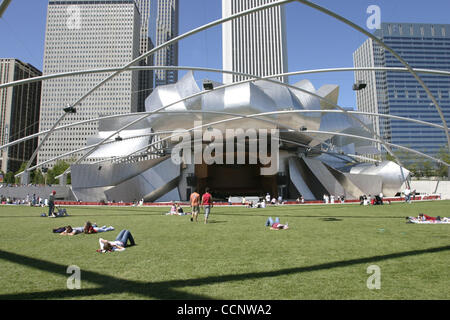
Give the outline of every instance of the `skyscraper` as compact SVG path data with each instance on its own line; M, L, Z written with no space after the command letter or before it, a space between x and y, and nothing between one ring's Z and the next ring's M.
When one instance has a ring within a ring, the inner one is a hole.
M140 53L141 55L151 50L154 46L151 39L149 35L149 25L151 10L151 0L135 0L140 13L141 19L140 44ZM153 87L153 71L149 70L144 70L139 72L139 92L138 111L145 111L145 101L146 97L150 95L152 91ZM140 61L140 66L153 66L153 56L150 56L145 59Z
M223 66L224 70L230 70L260 76L268 76L287 72L287 53L286 36L285 15L283 6L276 6L269 9L250 14L223 24L222 30L223 38ZM222 0L222 14L224 18L237 13L268 3L274 2L276 0ZM223 83L228 83L240 81L245 77L226 74L223 75ZM285 82L285 78L279 78L278 80Z
M355 80L361 80L367 83L366 89L357 92L357 110L407 117L442 125L442 120L432 102L422 87L411 74L403 72L371 71L359 71L355 73ZM375 35L405 59L413 68L434 69L450 71L450 25L432 24L397 23L382 23L380 29L375 31ZM434 157L439 150L448 143L443 130L436 128L405 121L380 117L373 120L378 134L389 142L412 148ZM405 67L393 55L371 39L367 39L356 51L353 56L355 67ZM450 78L446 76L426 74L419 74L435 97L443 111L447 124L450 120Z
M156 41L155 46L158 46L178 36L179 28L179 0L157 0L156 33ZM178 66L178 44L175 43L156 52L154 56L154 66ZM159 71L155 71L155 86L170 84L178 82L178 71L174 70L161 70Z
M39 124L40 99L41 93L41 81L28 84L0 89L0 145L31 135L38 132ZM19 169L22 163L28 161L35 150L37 145L37 137L10 147L0 151L0 170L4 172L10 171L15 173ZM16 59L0 59L0 83L6 83L23 79L35 77L42 75L41 71L31 65Z
M138 57L140 52L140 15L134 0L107 1L99 0L49 0L43 68L43 74L50 74L89 69L121 67ZM136 112L138 107L139 76L138 72L123 72L95 91L77 107L77 113L68 115L60 125L112 114ZM76 101L93 87L106 78L107 74L88 74L45 81L42 86L42 92L40 122L40 131L50 129L63 112L63 108ZM73 150L86 146L87 138L98 133L98 124L94 122L53 133L40 150L38 157L39 162L45 161ZM67 159L79 157L84 153L80 151Z

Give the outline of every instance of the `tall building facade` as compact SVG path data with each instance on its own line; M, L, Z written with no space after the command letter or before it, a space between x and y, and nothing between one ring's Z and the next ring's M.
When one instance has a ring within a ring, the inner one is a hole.
M138 57L140 52L141 16L134 0L105 1L101 0L49 0L44 52L43 73L50 74L89 69L121 67ZM123 72L96 90L76 108L77 113L66 116L61 125L119 113L138 112L139 72ZM93 87L106 78L107 74L90 74L44 81L42 88L40 123L40 131L49 130L63 113L63 108L76 101ZM76 149L86 146L87 138L98 133L98 122L93 122L53 133L40 150L37 161L42 162ZM68 160L80 157L85 153L81 152L70 156Z
M432 102L422 87L412 75L404 72L372 71L357 71L355 75L355 80L367 83L365 90L357 91L357 110L407 117L442 125L442 120ZM382 23L380 29L376 30L374 34L406 60L412 68L435 69L450 71L450 25L431 24L395 23ZM377 133L389 142L412 148L423 153L433 156L443 147L448 144L445 133L440 129L405 121L380 117L373 120ZM353 54L354 67L405 67L393 55L371 39L367 39ZM445 76L426 74L419 74L433 94L437 100L447 122L450 123L450 78Z
M39 120L41 89L41 81L28 84L0 89L0 145L37 133L39 128ZM0 151L0 170L4 172L10 171L17 172L23 162L27 162L37 147L37 138L35 138L5 149ZM23 79L41 76L42 72L31 65L16 59L0 59L0 83L7 83Z
M158 46L178 36L179 30L179 0L155 0L157 5L156 11L155 46ZM154 66L178 66L178 43L176 43L157 51L154 56ZM178 81L178 70L160 70L154 72L155 76L154 85L156 86L174 83Z
M136 2L141 18L140 45L140 53L141 55L145 53L154 48L154 46L149 33L149 28L152 0L136 0ZM139 88L138 111L139 112L145 111L145 100L151 93L153 89L153 71L149 70L139 71ZM153 62L154 60L153 56L150 56L145 59L140 61L140 66L153 66Z
M260 76L266 76L285 73L288 69L287 64L286 26L285 17L284 6L277 6L261 11L224 23L222 27L223 40L223 66L224 70L235 71ZM276 2L276 0L222 0L222 14L223 18L267 3ZM228 83L240 81L246 79L245 77L227 74L223 74L223 83ZM283 82L286 82L285 76L277 79Z

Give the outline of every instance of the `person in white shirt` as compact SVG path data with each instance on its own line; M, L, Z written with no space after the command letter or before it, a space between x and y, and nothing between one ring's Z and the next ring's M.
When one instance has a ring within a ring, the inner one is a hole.
M99 241L100 246L100 250L96 250L99 252L124 251L125 249L128 245L128 241L130 242L130 246L136 245L134 239L129 230L123 229L118 235L115 240L116 241L110 241L100 238Z
M405 202L409 202L409 203L411 202L410 197L411 192L408 186L404 191L405 198Z

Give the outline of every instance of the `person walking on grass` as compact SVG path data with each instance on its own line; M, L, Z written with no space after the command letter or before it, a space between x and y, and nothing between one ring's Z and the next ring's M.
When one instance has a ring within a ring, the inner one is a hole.
M193 192L190 197L190 201L191 211L192 216L191 216L190 220L198 222L198 216L200 209L200 196L197 192Z
M207 223L211 209L213 205L212 201L212 197L210 193L209 192L209 188L207 188L206 187L205 192L202 197L202 203L204 210L204 223L207 224Z
M49 209L48 214L49 217L56 217L55 213L54 215L55 205L55 199L56 191L53 190L51 194L49 196L48 205Z
M190 198L191 208L191 212L192 216L191 217L191 221L193 221L198 222L198 214L200 211L200 195L196 192L194 190L194 193L192 193Z

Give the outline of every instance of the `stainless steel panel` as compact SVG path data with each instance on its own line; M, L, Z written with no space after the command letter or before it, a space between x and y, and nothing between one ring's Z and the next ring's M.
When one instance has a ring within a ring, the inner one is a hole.
M329 195L333 195L338 196L344 194L344 190L342 186L330 172L324 164L320 161L312 158L305 157L301 159L306 163L309 168L315 177L319 180L323 187L327 190Z
M295 186L298 192L302 195L305 200L316 200L316 198L308 186L304 179L300 166L299 161L300 159L296 157L292 157L290 158L289 159L289 172L290 178L292 182Z

